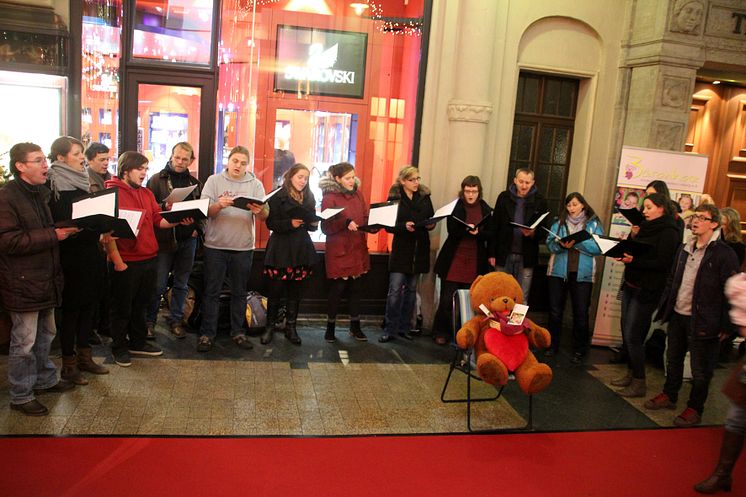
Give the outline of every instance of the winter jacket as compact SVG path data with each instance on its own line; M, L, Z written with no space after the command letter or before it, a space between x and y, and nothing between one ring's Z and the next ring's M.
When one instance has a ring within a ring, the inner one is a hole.
M665 215L651 221L643 221L640 226L640 230L634 240L652 245L651 249L635 258L625 266L624 281L632 286L642 289L637 297L644 302L658 302L665 287L666 281L682 236L676 221L673 216Z
M514 221L516 212L517 198L515 185L511 184L508 190L502 192L498 197L493 211L492 236L488 249L489 257L495 257L497 266L504 266L511 249L512 242L516 227L510 223ZM522 247L523 265L527 268L533 268L538 262L539 245L545 240L546 233L541 227L549 225L546 217L536 229L533 237L522 237ZM540 216L548 211L547 203L534 185L525 197L523 224L529 226Z
M35 186L29 185L18 179L10 182L0 190L0 303L4 309L14 312L30 312L43 310L60 306L63 287L63 276L59 255L59 245L48 205L50 190L42 185Z
M717 339L721 331L730 333L734 330L729 315L730 306L725 295L725 286L728 279L738 272L739 266L735 252L720 239L718 230L707 245L695 279L692 298L691 330L695 339ZM657 318L666 323L673 313L687 260L696 242L693 241L679 247L673 268L667 280L667 284L661 299Z
M161 210L165 210L166 206L163 200L176 188L181 188L198 185L183 201L199 199L202 186L199 180L187 172L177 174L172 168L170 160L162 171L151 177L147 184L147 188L151 190ZM173 228L156 230L156 238L159 244L159 250L166 252L176 252L178 242L191 238L194 231L202 232L201 223L194 223L188 226L178 225Z
M350 231L347 226L354 221L359 227L368 223L369 206L360 189L358 180L352 192L346 190L329 173L320 179L319 186L323 194L322 205L322 211L329 208L345 208L342 212L327 220L321 221L321 228L326 237L325 261L327 278L332 279L362 275L370 270L370 257L368 251L366 233L359 231Z
M433 228L417 227L413 233L406 229L406 223L411 221L416 222L426 220L433 216L434 210L431 202L429 189L424 185L420 185L418 191L414 193L411 200L403 191L403 186L397 182L390 187L388 201L398 201L397 219L395 227L386 230L394 234L391 254L389 260L389 271L407 274L419 274L428 273L430 269L430 246L429 231Z
M135 262L148 260L156 257L159 249L154 230L158 230L162 219L159 207L152 192L147 187L133 187L117 177L115 177L105 183L106 188L119 187L118 202L119 209L142 211L138 226L139 232L135 239L125 239L121 238L116 240L117 247L124 262Z
M98 300L103 290L104 276L106 269L106 258L99 241L99 234L89 230L84 230L73 235L59 243L60 259L63 270L65 284L63 292L63 308L70 310L82 308ZM72 216L72 205L75 201L87 196L88 192L78 189L59 192L59 197L55 200L52 194L49 205L53 220L57 222L70 220Z
M732 323L741 327L746 327L746 273L739 273L728 279L725 288L725 294L729 301L730 307L729 317Z
M567 269L569 250L579 251L577 278L576 282L588 282L593 283L595 279L596 262L595 257L602 253L597 244L591 239L576 244L570 249L565 249L554 236L548 235L546 241L547 246L551 253L547 271L547 275L561 278L567 281L568 273ZM604 231L599 218L595 216L586 222L585 230L592 234L604 235ZM561 238L570 235L566 223L561 225L557 219L552 225L550 230Z
M269 215L266 221L266 225L272 232L267 244L264 261L265 266L277 268L293 268L301 266L309 267L317 263L317 255L308 231L317 231L317 224L305 223L296 229L292 225L292 219L297 219L293 214L293 210L302 208L311 213L315 213L315 199L308 188L302 205L290 197L288 190L284 188L270 198L269 203Z
M435 266L435 272L442 280L446 279L461 240L467 237L473 238L477 246L477 257L478 259L477 270L478 275L486 274L489 270L487 259L487 243L491 236L489 221L480 227L478 234L476 236L469 234L469 228L461 222L455 220L454 217L464 220L466 219L466 211L463 199L460 199L455 206L451 216L446 219L448 236L436 259ZM479 200L482 215L483 219L491 214L491 210L488 204L483 200Z

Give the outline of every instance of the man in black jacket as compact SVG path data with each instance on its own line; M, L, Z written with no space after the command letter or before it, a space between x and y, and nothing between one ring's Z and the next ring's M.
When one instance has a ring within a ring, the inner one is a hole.
M528 303L533 270L538 261L539 244L545 240L545 232L541 227L546 225L547 218L535 229L520 227L512 223L529 226L548 211L546 200L536 189L534 171L530 169L522 168L516 170L513 184L498 196L493 213L493 235L488 247L490 265L495 266L496 271L506 272L514 276L521 286L524 296L524 303Z
M691 219L692 241L680 246L662 298L657 317L664 322L669 322L667 334L667 374L663 392L645 402L646 409L675 409L679 391L682 385L684 361L687 350L690 351L693 382L687 408L674 419L674 425L681 427L693 426L700 423L710 383L719 356L719 339L722 334L730 334L732 327L728 313L729 307L724 291L726 280L738 271L739 266L735 252L720 239L720 212L714 205L699 205Z
M154 339L153 332L157 318L160 300L167 287L169 274L173 274L173 283L169 308L170 315L167 321L171 332L176 338L186 338L186 332L183 325L184 307L188 291L188 282L193 266L200 230L197 223L186 226L180 225L170 229L157 230L156 235L159 244L157 281L156 292L147 311L146 317L148 338ZM198 185L183 201L200 199L202 185L198 179L190 174L189 167L195 160L193 147L188 142L179 142L173 148L171 157L162 171L150 178L147 185L154 195L163 210L170 210L172 204L164 201L175 188L181 188Z
M59 242L81 230L74 228L55 228L48 205L50 191L45 186L48 168L47 161L40 147L32 143L18 143L10 149L10 170L16 178L0 190L0 299L3 308L9 311L12 321L11 338L8 363L8 376L10 387L10 407L26 415L41 416L48 414L48 409L35 398L35 394L66 391L74 387L72 382L57 378L56 366L49 358L50 346L56 332L54 310L61 302L63 279L59 256Z

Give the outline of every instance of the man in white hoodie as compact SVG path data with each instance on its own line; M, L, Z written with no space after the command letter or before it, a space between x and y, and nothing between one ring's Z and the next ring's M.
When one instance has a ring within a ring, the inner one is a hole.
M250 155L248 149L239 145L231 150L226 168L223 172L210 176L205 183L201 197L210 199L204 246L204 267L205 287L202 302L202 319L197 347L201 353L211 350L217 331L219 296L226 274L230 276L231 302L230 306L231 324L231 336L236 346L247 350L253 347L243 328L245 314L248 278L250 274L255 243L255 218L265 220L269 213L267 204L247 204L245 209L234 206L234 198L241 197L262 198L266 194L263 185L248 169Z

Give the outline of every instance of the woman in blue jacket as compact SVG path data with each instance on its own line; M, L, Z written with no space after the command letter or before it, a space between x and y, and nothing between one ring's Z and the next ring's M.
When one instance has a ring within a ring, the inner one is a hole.
M558 236L549 235L546 242L551 254L547 273L550 310L549 327L552 338L552 347L546 351L546 355L555 355L559 350L566 296L570 294L573 313L573 353L572 363L579 364L588 351L590 341L589 310L596 266L594 257L601 254L599 247L591 238L579 243L572 241L562 243L559 239L584 230L592 234L602 235L604 231L600 221L593 210L579 192L572 192L565 198L565 208L551 227L551 232Z

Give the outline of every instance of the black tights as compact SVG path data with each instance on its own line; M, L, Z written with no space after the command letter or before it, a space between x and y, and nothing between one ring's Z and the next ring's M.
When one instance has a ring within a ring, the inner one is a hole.
M287 301L300 301L303 281L289 280L269 280L269 293L268 298L278 304L282 301L283 297Z
M77 309L62 309L62 322L60 330L60 343L63 356L71 356L75 354L75 348L76 342L79 348L89 348L89 339L93 326L97 303L96 304Z
M361 278L348 278L347 280L339 278L330 280L330 286L328 298L328 308L327 313L329 322L335 322L340 302L344 293L345 288L348 288L347 298L349 315L351 320L355 320L359 319L360 311L361 291L362 287L361 282Z

